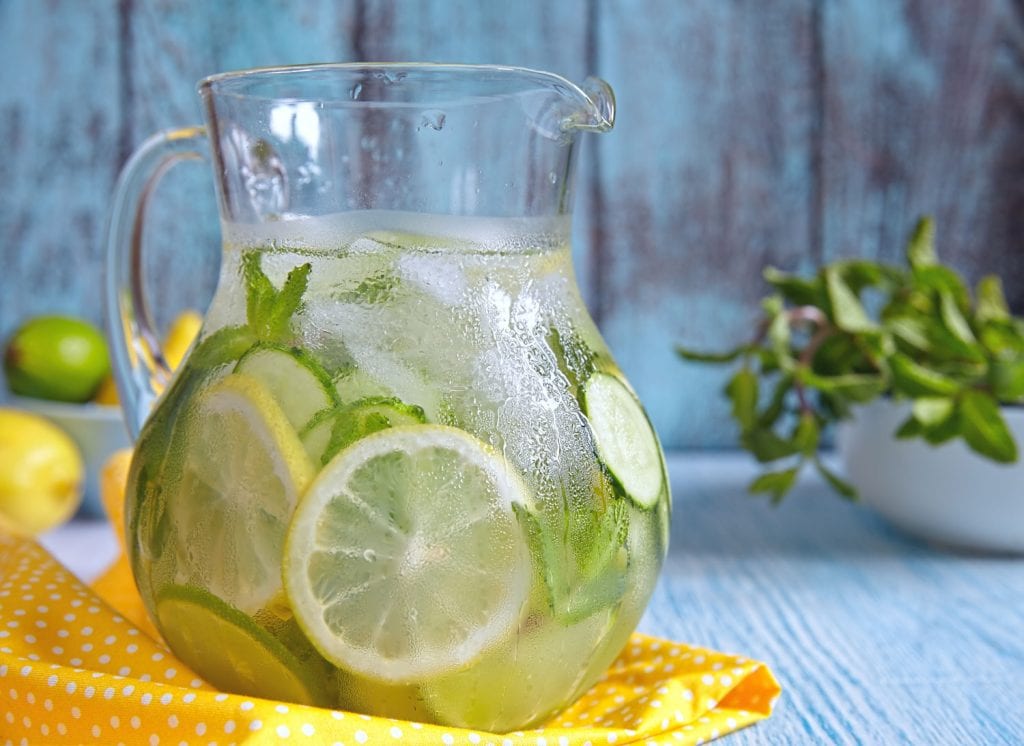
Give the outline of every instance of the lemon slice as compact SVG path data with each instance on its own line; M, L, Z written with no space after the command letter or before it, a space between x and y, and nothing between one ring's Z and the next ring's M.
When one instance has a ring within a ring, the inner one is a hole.
M312 670L305 670L303 663L272 635L255 624L249 617L202 589L185 586L172 586L162 591L157 601L156 613L163 636L175 655L208 682L226 692L311 705L331 705L325 684Z
M533 501L525 485L498 453L466 432L446 426L412 425L383 430L355 442L329 462L310 486L296 510L287 539L284 578L286 592L299 624L324 658L349 671L378 681L409 683L459 668L478 657L484 650L514 633L531 586L531 566L526 541L512 508Z
M423 684L420 691L435 720L449 726L501 733L538 726L581 694L581 687L591 685L603 671L588 665L599 650L611 627L614 615L609 608L574 625L565 626L549 617L536 616L524 622L522 635L515 645L503 646L487 652L472 667L439 677Z
M177 533L176 582L205 588L236 608L250 614L265 606L281 589L280 569L287 527L298 498L313 476L313 469L295 431L269 391L255 379L239 373L226 376L199 396L187 427L183 446L182 475L176 493L168 497L167 510Z

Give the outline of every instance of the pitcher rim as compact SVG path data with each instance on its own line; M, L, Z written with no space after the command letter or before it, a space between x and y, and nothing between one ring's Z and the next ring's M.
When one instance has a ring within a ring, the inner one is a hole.
M582 129L605 129L611 126L609 111L588 92L593 80L609 97L612 91L606 82L590 77L582 86L557 73L520 66L491 64L418 62L331 62L259 67L221 72L204 77L197 84L197 91L201 94L209 93L218 97L228 97L258 101L297 101L314 100L327 105L352 106L378 106L381 102L349 100L338 97L327 98L312 96L306 99L300 96L278 97L234 90L226 87L230 82L247 78L289 76L328 70L351 71L369 71L390 70L400 72L428 71L435 72L449 72L459 74L488 72L535 81L553 88L562 87L568 95L584 103L584 107L598 125L593 127L582 121L576 123ZM469 98L482 100L493 96L478 95ZM386 105L404 105L397 101ZM612 113L615 104L612 97ZM519 92L513 92L506 95L514 95Z

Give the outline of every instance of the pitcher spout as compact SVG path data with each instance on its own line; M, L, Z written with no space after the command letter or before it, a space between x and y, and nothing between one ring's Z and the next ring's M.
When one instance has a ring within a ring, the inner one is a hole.
M610 85L601 78L591 76L586 78L580 86L574 87L579 97L581 106L563 121L563 129L569 131L607 132L613 128L615 116L615 100L614 93Z

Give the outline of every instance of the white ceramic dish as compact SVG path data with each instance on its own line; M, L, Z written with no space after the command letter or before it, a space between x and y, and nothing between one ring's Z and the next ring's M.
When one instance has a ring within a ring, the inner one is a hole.
M54 422L72 438L80 449L86 469L86 488L79 514L96 517L104 515L99 493L99 473L107 458L116 450L129 446L129 438L120 407L90 403L74 404L22 397L11 396L7 403L11 406L41 415Z
M957 440L935 448L920 440L897 440L893 435L909 414L909 405L879 400L857 409L853 420L841 424L838 429L837 442L847 477L857 489L861 500L903 530L933 541L961 548L998 552L1024 553L1024 407L1004 407L1002 412L1023 456L1016 464L1002 465L978 456Z

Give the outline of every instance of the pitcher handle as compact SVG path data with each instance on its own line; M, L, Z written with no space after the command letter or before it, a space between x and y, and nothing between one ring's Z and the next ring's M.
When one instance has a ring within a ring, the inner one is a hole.
M161 349L159 340L144 293L142 279L142 242L145 213L154 188L165 173L179 161L209 159L209 144L204 126L192 126L158 133L145 141L128 160L119 177L114 193L107 233L107 267L105 297L107 328L111 344L111 365L131 439L136 439L153 403L170 380L171 370Z

